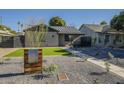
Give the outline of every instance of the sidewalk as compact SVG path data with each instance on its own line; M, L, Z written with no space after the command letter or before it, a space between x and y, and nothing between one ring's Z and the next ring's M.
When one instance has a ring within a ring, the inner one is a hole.
M119 76L124 78L124 68L114 65L110 63L109 62L110 66L110 71L114 73L115 74L119 75ZM105 61L92 58L88 58L87 61L97 65L105 69L106 68L104 64L105 64Z
M99 66L105 69L105 64L104 66L105 62L105 61L97 59L93 57L91 57L89 56L88 58L88 55L80 53L79 51L75 51L71 49L66 49L67 51L72 53L73 54L82 58L86 58L84 57L86 56L88 62L90 62ZM110 72L111 72L119 76L124 78L124 68L117 66L113 64L109 63L110 65Z

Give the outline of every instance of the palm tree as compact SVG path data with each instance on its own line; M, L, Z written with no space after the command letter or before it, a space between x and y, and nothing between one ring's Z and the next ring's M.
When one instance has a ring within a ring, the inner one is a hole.
M17 22L18 28L18 33L20 31L19 27L20 29L20 21Z
M23 24L19 25L21 26L21 33L23 29Z

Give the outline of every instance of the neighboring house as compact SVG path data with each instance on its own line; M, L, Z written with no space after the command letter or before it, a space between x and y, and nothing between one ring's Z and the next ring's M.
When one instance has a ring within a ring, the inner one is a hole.
M85 34L85 36L87 36L91 37L91 45L94 46L98 46L103 47L107 46L108 48L108 46L113 47L120 47L124 46L124 31L116 31L116 30L111 28L110 26L106 25L89 24L84 24L80 27L79 31Z
M12 46L16 48L25 47L25 33L23 32L17 32L15 36L13 36L13 41L14 43L13 42L14 45Z
M13 41L12 38L13 34L8 31L6 31L0 30L0 47L12 47L13 43L12 45Z
M46 32L43 40L38 42L38 43L42 43L41 47L42 46L54 47L61 46L65 46L71 44L73 42L73 44L78 45L80 45L80 39L77 39L75 43L73 41L77 38L82 35L84 35L74 27L68 26L48 26L46 24L44 28L47 29L47 32ZM31 35L29 36L31 30L32 31L42 32L42 28L41 27L40 29L41 25L37 25L32 27L31 27L24 30L25 34L25 47L32 47L31 43L33 42L31 41L36 42L32 40L34 39L29 38L31 39L29 40L28 36L29 37L31 37Z

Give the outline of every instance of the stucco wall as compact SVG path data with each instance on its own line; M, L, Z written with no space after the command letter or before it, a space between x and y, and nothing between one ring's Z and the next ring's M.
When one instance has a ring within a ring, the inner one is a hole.
M59 46L64 46L65 44L64 34L59 34Z
M45 39L44 46L48 46L53 47L51 46L55 47L59 45L58 36L57 32L47 32L46 37L45 35Z
M51 32L46 32L43 39L42 40L42 41L35 42L33 38L29 38L33 35L30 34L34 34L29 32L31 31L26 31L25 34L25 47L37 47L37 45L40 46L38 45L48 47L54 47L58 46L58 36L57 32L53 32L49 31ZM33 41L36 43L31 44L32 42ZM36 36L38 35L34 36L34 37L38 37ZM41 32L38 33L41 34Z

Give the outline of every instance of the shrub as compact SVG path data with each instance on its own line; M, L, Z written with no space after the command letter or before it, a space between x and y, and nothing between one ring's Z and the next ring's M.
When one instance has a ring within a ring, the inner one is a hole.
M105 65L104 63L106 71L109 72L110 70L110 64L107 62L105 62Z
M57 73L58 69L59 68L57 64L51 64L50 66L46 67L43 68L43 71L49 73L49 74L53 74Z

